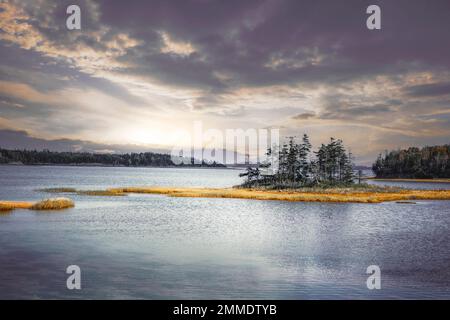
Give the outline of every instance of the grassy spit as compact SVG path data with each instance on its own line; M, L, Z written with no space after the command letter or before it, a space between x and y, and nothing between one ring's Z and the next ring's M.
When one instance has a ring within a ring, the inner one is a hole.
M405 190L377 192L369 192L362 190L348 190L344 189L313 190L284 190L280 191L272 190L250 189L242 189L234 188L224 189L198 188L154 188L125 188L120 190L126 193L139 193L162 194L177 197L195 197L218 198L233 198L263 200L298 201L309 202L344 202L367 203L378 203L386 201L428 200L450 200L450 190Z
M136 187L118 188L96 191L91 191L93 195L103 195L108 196L125 195L130 193L145 194L160 194L175 197L223 198L232 198L262 200L297 201L302 202L343 202L366 203L378 203L388 201L434 200L450 200L450 190L409 190L398 188L374 186L365 185L346 188L307 188L295 189L275 190L260 188L247 189L245 188L182 188L160 187Z
M126 194L112 189L104 190L77 190L74 188L67 188L63 187L61 188L55 188L39 189L36 191L51 193L68 193L81 195L94 196L125 196Z
M12 201L0 201L0 211L4 212L8 212L17 209L32 209L30 208L34 205L33 204L32 202Z
M79 191L75 192L80 195L95 196L126 196L126 193L124 193L118 190L109 189L107 190L95 190Z
M75 193L78 191L74 188L70 188L65 187L61 188L55 188L39 189L35 190L38 191L52 193Z
M17 201L0 201L0 211L4 212L8 212L17 209L45 210L59 210L64 209L71 208L75 206L74 202L70 199L66 198L54 198L50 199L46 199L35 203L31 202Z

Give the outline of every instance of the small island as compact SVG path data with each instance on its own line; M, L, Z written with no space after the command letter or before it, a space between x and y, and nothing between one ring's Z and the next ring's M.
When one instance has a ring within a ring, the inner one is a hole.
M0 213L7 213L12 211L16 209L25 209L41 211L46 210L59 210L71 208L75 206L74 202L70 199L66 198L52 198L50 199L46 199L35 203L31 202L23 201L0 201Z

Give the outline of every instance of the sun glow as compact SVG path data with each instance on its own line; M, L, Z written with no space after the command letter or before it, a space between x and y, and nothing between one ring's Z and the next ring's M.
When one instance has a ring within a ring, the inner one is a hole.
M131 144L132 143L143 145L159 145L163 146L170 147L177 145L190 145L190 136L178 130L156 129L132 129L127 132L127 137Z

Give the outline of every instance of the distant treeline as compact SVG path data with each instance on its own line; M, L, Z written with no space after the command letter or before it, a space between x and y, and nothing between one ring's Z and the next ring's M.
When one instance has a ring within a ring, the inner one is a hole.
M159 167L180 166L187 166L198 167L202 166L209 167L224 167L224 165L215 163L208 163L202 160L202 164L194 164L188 165L184 164L176 165L171 159L170 154L164 154L148 152L142 153L120 154L116 154L77 152L54 152L46 150L41 151L31 150L8 150L0 148L0 164L6 164L15 163L27 165L49 164L62 165L90 165L125 166L132 166L136 167L143 166L155 166Z
M405 150L399 150L388 152L386 152L384 156L380 154L378 158L374 164L372 169L378 178L414 178L418 179L423 178L450 178L450 145L443 145L441 146L434 146L421 148L412 147Z

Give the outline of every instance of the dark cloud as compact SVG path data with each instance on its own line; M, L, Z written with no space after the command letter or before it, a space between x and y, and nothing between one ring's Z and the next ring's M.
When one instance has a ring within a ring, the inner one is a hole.
M1 45L3 41L0 41L0 54L2 58L0 65L0 80L13 80L30 86L43 93L48 93L55 90L60 90L68 87L72 88L91 89L93 88L126 102L139 105L144 103L140 97L132 94L124 87L107 79L90 75L70 66L66 63L43 56L34 54L30 51L14 46Z
M404 103L402 101L395 99L391 99L384 101L369 101L364 96L347 94L349 95L341 94L329 94L323 98L322 107L317 117L321 119L363 120L369 118L379 119L379 117L393 112Z
M450 67L450 42L445 41L450 24L448 17L450 4L447 0L423 1L372 1L350 0L343 2L324 0L291 0L207 1L195 0L173 1L158 0L146 1L104 1L94 2L86 0L80 3L83 15L83 29L79 32L68 32L64 30L65 8L70 1L48 4L48 10L20 1L26 11L33 17L32 23L47 39L67 48L76 50L76 45L83 45L98 51L112 51L106 44L118 34L124 33L140 41L140 45L125 49L116 59L127 66L114 70L122 74L133 75L156 80L163 84L204 90L204 96L228 91L244 86L265 86L279 84L303 83L308 86L327 83L336 85L378 75L396 75L416 70L426 70L440 66ZM167 32L173 41L181 41L192 44L195 51L185 57L161 52L164 42L161 37L161 32ZM369 4L379 4L382 9L382 31L368 31L365 24L367 16L365 10ZM220 72L228 75L226 80L219 77ZM97 33L103 27L107 28L105 32Z
M305 120L316 117L316 114L315 113L311 113L307 112L309 113L303 113L293 116L292 119L297 120Z
M297 82L329 82L336 83L379 74L394 74L421 67L417 61L430 65L449 65L450 45L442 42L450 25L449 19L443 12L448 11L450 5L448 1L434 1L426 4L421 1L374 1L382 6L383 27L381 31L370 32L365 25L367 2L357 0L341 2L323 1L194 1L173 2L161 1L116 3L106 2L102 5L102 22L109 25L118 25L148 44L138 50L145 49L147 53L125 55L124 59L146 68L140 72L157 75L162 81L184 85L193 84L217 87L231 87L239 85L256 86ZM198 49L198 54L184 59L176 59L154 53L154 33L148 30L166 30L176 38L188 41ZM227 83L219 82L213 75L213 71L225 71L234 77ZM273 59L281 61L275 68L268 67ZM134 19L126 20L125 10Z
M43 11L27 4L25 8L35 15L35 27L49 39L71 47L80 43L98 50L108 50L104 43L115 34L122 32L142 41L142 45L128 50L119 60L135 66L121 71L156 78L167 84L191 87L217 88L223 90L241 85L254 86L298 82L329 82L336 83L379 74L395 74L400 71L404 72L405 65L399 62L414 63L420 62L430 65L442 64L449 66L450 45L443 41L450 26L446 13L450 7L449 1L435 1L427 3L423 1L371 1L370 4L378 3L382 9L382 30L371 32L365 26L365 9L369 3L365 1L353 0L344 2L328 1L200 1L194 0L169 2L164 0L136 1L102 1L98 2L99 22L94 17L94 8L85 1L80 5L86 17L83 21L83 32L75 33L64 32L65 2L58 3L51 11L53 23L44 27L39 21L44 18ZM162 45L160 31L167 31L175 40L190 42L198 51L184 58L159 52ZM99 42L88 33L97 31L100 25L108 26L111 30L105 33ZM233 77L229 82L219 81L214 72L226 72ZM275 60L280 62L275 68L268 67Z
M407 94L414 97L431 97L436 96L449 95L450 93L450 82L446 82L444 83L437 83L411 86L404 89Z
M65 9L72 1L41 1L37 4L26 0L13 0L9 2L22 8L29 17L18 24L29 24L38 35L24 31L21 37L0 39L0 80L24 84L43 94L61 93L65 89L82 89L75 92L100 91L104 95L92 101L92 106L97 107L105 96L119 98L124 105L98 108L115 119L139 108L178 111L180 116L191 113L217 116L234 120L239 117L262 126L272 125L280 119L338 120L342 123L384 124L391 127L404 126L409 135L419 123L429 136L448 134L447 117L441 116L448 106L450 63L450 44L448 40L450 2L446 0L425 1L421 0L246 0L209 1L205 0L98 1L86 0L77 1L82 11L82 31L68 31L65 26ZM101 132L114 122L105 122L103 114L89 115L85 112L96 108L82 108L78 118L73 107L64 119L73 117L73 121L64 122L59 119L47 121L62 105L68 109L75 100L69 97L60 104L32 101L3 92L0 96L1 117L11 121L22 120L31 126L26 129L37 131L32 125L40 121L43 132L62 135L97 130ZM382 30L371 31L366 28L366 7L376 3L382 8ZM430 77L435 83L426 83Z

